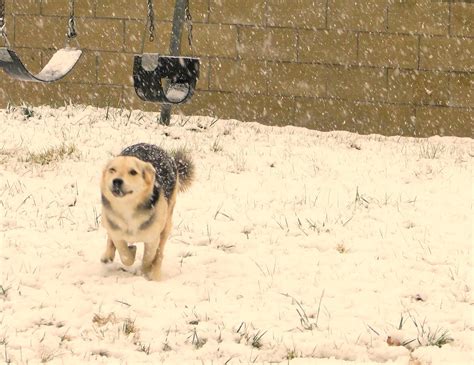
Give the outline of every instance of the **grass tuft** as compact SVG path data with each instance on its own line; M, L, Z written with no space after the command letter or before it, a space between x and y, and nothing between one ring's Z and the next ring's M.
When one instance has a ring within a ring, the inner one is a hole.
M439 158L441 153L445 152L445 146L444 146L440 144L435 144L428 142L422 142L420 145L419 157L425 159L435 159Z
M449 330L437 327L434 331L426 324L426 319L422 322L417 321L413 316L411 318L418 332L417 341L420 346L436 346L441 348L443 346L454 341L454 340L449 334Z
M281 294L283 295L292 299L292 300L297 306L296 310L300 318L300 323L304 330L312 330L318 328L318 325L321 308L322 300L323 299L325 290L323 290L320 298L317 312L316 319L314 315L307 315L306 311L302 305L297 299L292 296L288 294Z
M194 328L192 333L189 337L191 338L191 343L194 345L195 349L199 349L204 346L207 342L207 339L198 336L197 330L198 329Z
M35 116L35 113L32 107L28 106L24 106L21 108L21 112L23 116L27 119L31 118Z
M10 289L10 287L5 287L2 285L0 285L0 298L3 297L3 298L7 298L8 296L8 292Z
M24 162L33 163L41 165L46 165L50 164L54 162L58 162L79 152L75 144L64 144L64 143L57 147L52 147L38 153L34 153L30 152L27 156Z
M150 355L151 350L151 344L146 345L140 342L136 345L138 345L138 350L139 352L143 352L147 355Z
M268 332L259 330L253 333L250 333L250 329L248 325L244 322L242 322L236 331L236 332L240 337L237 341L237 343L241 343L243 339L246 343L254 348L259 349L263 346L262 340L263 336Z
M219 141L219 137L217 137L211 146L211 151L215 153L221 152L223 151L223 147L220 143Z
M101 327L111 322L112 323L116 323L117 321L117 319L114 313L110 313L107 315L95 314L92 320L93 323Z
M122 326L122 330L124 334L128 336L128 335L138 333L138 329L135 324L135 321L133 321L129 318L126 318Z
M248 342L250 343L252 347L259 349L263 346L262 342L261 341L263 337L266 333L268 331L262 331L258 330L254 335L250 337Z
M349 251L349 250L345 245L344 243L339 243L338 245L337 243L336 250L341 254L348 253Z

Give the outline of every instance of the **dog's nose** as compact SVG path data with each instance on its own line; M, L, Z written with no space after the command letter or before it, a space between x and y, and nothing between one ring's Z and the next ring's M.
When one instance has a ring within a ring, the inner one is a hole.
M121 188L123 184L123 180L118 178L117 178L113 180L112 183L115 188Z

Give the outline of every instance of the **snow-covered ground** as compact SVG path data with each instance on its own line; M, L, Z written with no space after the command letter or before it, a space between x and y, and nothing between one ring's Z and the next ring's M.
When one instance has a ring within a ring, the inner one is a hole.
M254 363L333 364L344 362L418 364L473 364L472 197L473 139L455 138L420 139L358 135L344 132L322 133L294 127L282 128L200 117L174 118L170 127L156 125L156 114L69 106L58 110L46 108L0 110L0 359L17 364L45 362L70 364L90 362L109 363L223 364ZM174 229L166 248L162 282L148 282L139 271L139 261L130 269L117 262L104 266L99 259L105 246L105 231L100 226L99 176L106 161L124 147L135 142L151 142L167 148L185 146L192 152L198 173L193 188L178 197Z

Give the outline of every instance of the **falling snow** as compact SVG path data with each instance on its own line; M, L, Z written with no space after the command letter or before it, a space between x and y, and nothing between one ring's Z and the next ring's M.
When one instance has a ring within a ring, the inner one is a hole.
M341 364L349 360L357 363L472 364L473 343L472 290L472 139L448 137L422 139L357 135L346 132L323 133L295 127L280 128L204 117L173 117L171 127L157 126L155 113L71 106L57 110L46 107L0 110L0 360L16 363L155 363L178 364L224 363ZM169 150L185 146L196 163L196 178L192 188L178 196L173 229L165 254L162 282L147 282L137 266L126 268L117 261L109 266L99 263L107 235L100 225L100 172L107 161L128 146L139 142L153 143ZM31 159L63 145L70 146L71 154L52 154L54 159L42 165Z

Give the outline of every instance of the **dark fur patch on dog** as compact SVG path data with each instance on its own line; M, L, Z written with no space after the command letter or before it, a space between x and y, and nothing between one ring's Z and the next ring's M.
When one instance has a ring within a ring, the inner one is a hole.
M114 231L121 230L120 226L113 221L108 217L106 218L109 225L111 229L116 230Z
M152 164L156 171L155 178L155 184L153 192L154 200L150 203L154 205L158 199L159 195L159 190L162 189L164 193L164 196L168 201L176 185L177 179L177 168L173 158L171 158L166 151L152 144L141 143L139 144L133 145L126 148L121 152L120 156L131 156Z
M101 197L102 204L104 208L109 209L111 209L111 204L109 200L102 194Z
M156 217L154 212L150 217L139 226L139 230L145 230L149 228L154 222Z

